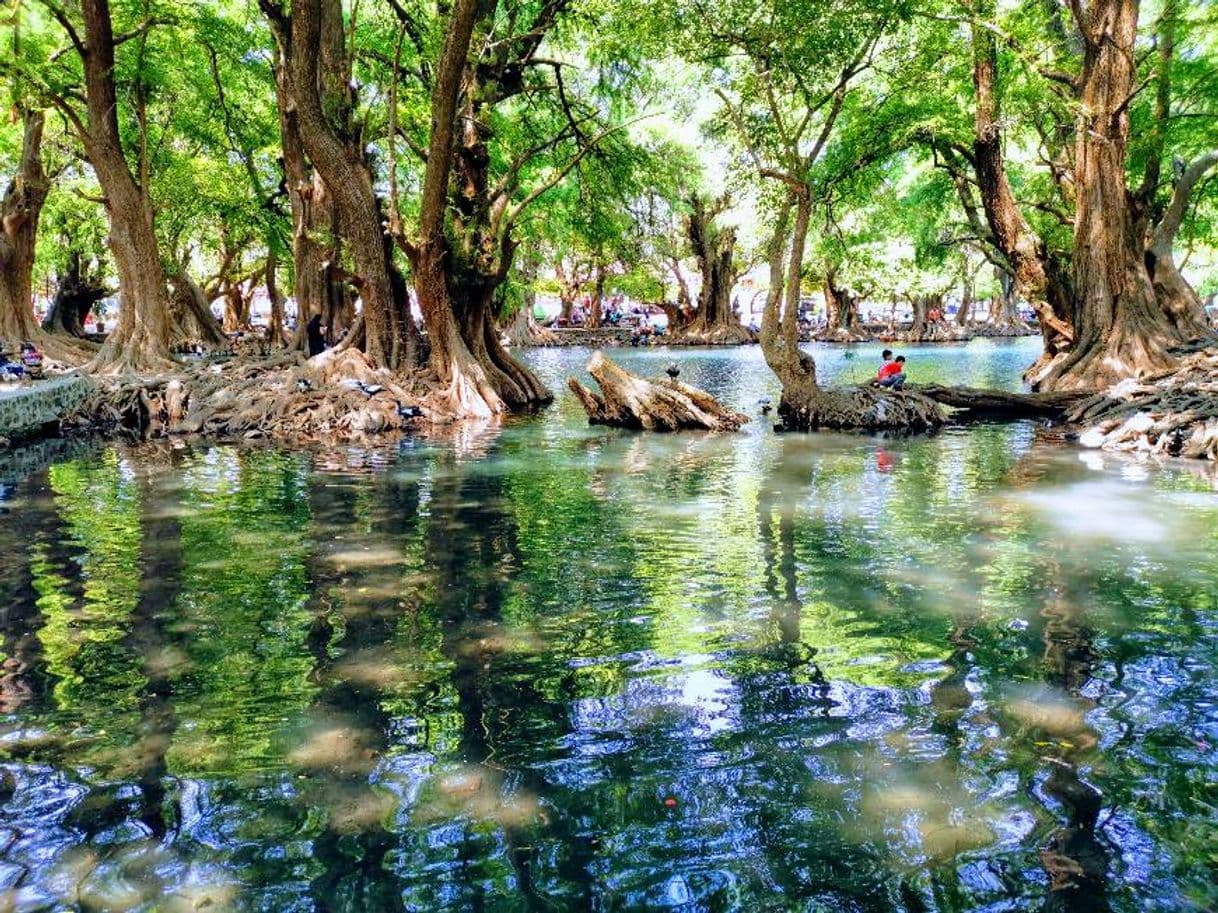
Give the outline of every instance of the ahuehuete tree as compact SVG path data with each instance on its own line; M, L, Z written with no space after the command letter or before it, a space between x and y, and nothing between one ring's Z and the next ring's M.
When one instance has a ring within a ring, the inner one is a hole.
M118 272L120 303L118 322L92 365L101 370L145 369L169 366L170 333L166 280L156 230L156 208L150 192L149 104L152 87L146 70L150 67L149 35L162 20L150 14L129 31L116 34L108 0L81 0L76 10L43 0L42 5L62 29L73 53L57 55L26 71L42 95L65 117L82 145L99 182L110 227L108 242ZM120 73L127 76L122 97L131 101L135 135L127 140L120 126L120 94L116 83ZM120 70L116 53L121 47L132 54ZM74 55L79 70L68 62Z
M737 227L725 223L722 217L731 204L731 197L726 193L714 199L695 193L688 198L689 211L685 221L687 239L700 273L701 283L695 312L682 331L684 337L706 343L744 343L754 339L754 334L744 327L734 309L732 296L740 270L736 255Z
M361 120L356 117L358 101L341 0L293 0L289 10L274 0L259 0L274 34L278 56L284 157L300 248L296 269L298 284L322 281L333 262L318 263L307 233L325 213L324 196L332 200L338 227L353 262L352 280L362 301L361 326L352 328L349 345L360 344L374 365L396 369L414 367L420 350L418 330L411 316L406 285L396 268L382 226L384 219ZM309 311L318 314L322 295L306 294ZM321 181L311 180L303 161L305 157Z
M877 409L874 397L863 391L826 391L819 386L814 359L800 348L798 317L808 240L815 212L830 203L838 183L859 167L886 158L897 146L882 120L917 75L916 50L892 37L906 12L900 5L849 3L828 8L801 0L770 0L758 8L755 2L721 5L709 10L698 4L676 4L678 29L687 44L683 51L714 63L718 95L724 108L719 130L743 150L757 177L771 186L764 191L775 214L766 250L770 280L760 336L765 358L783 386L780 413L789 427L852 426L915 426L933 423L937 412L932 405L904 397L889 408ZM854 117L869 118L871 149L857 154L833 153L836 132ZM802 27L814 18L817 29Z
M1045 354L1027 376L1044 389L1091 388L1173 365L1172 347L1210 332L1198 297L1177 269L1172 248L1200 179L1217 164L1215 119L1192 109L1212 92L1203 88L1214 69L1201 6L1177 0L1164 1L1147 33L1140 38L1137 0L1094 0L1064 4L1027 4L999 19L993 2L975 2L962 10L972 30L973 132L972 143L950 143L942 134L933 136L944 165L977 186L991 242L1009 265L1018 290L1036 310L1045 340ZM1029 198L1017 198L1001 132L1023 126L1050 178ZM999 101L1009 101L1017 115L1002 117ZM1170 180L1163 167L1169 156L1178 163ZM1131 188L1130 176L1140 164L1141 180ZM1034 225L1033 212L1052 217ZM1049 236L1064 231L1065 241L1050 241ZM1137 135L1131 140L1130 124L1139 120Z
M442 384L447 407L456 414L478 416L535 408L553 398L534 373L503 349L496 326L496 291L506 278L518 244L515 232L522 218L594 150L600 153L623 138L626 91L608 80L593 84L565 61L539 54L544 42L570 14L569 0L550 0L537 4L457 0L447 12L442 49L434 65L427 68L427 124L403 125L412 151L423 163L424 172L413 232L391 221L390 232L408 257L431 348L430 365ZM597 104L597 92L617 95L615 104ZM394 204L390 220L400 217Z
M45 123L44 112L27 107L22 113L22 140L17 165L0 202L0 346L9 352L23 340L35 339L37 331L32 309L32 284L36 238L40 215L49 190L49 181L42 164L42 140Z

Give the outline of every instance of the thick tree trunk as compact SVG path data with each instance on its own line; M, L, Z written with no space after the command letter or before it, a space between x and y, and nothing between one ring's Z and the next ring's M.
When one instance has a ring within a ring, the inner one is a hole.
M858 299L850 290L840 287L837 283L837 269L831 265L826 271L823 286L826 311L826 327L823 335L826 339L844 341L861 338L866 335L862 329L858 306Z
M329 326L327 315L341 309L344 295L343 283L336 276L335 266L340 260L338 213L320 175L310 169L300 136L298 119L290 94L290 77L282 53L275 46L274 60L284 176L292 217L292 250L294 271L293 294L296 304L296 330L291 342L292 349L307 351L307 325L312 316L321 315L323 324Z
M38 328L32 311L32 278L38 222L49 188L49 182L41 165L41 144L45 117L41 111L25 110L22 152L18 168L0 203L0 347L10 351L22 341L34 338Z
M529 347L533 346L544 347L557 344L557 338L553 332L537 323L532 311L532 307L527 304L516 312L507 330L508 339L513 346L520 347Z
M1026 325L1020 316L1016 296L1015 280L1012 274L1006 271L999 271L1000 293L994 296L990 301L988 320L989 325L995 329L1002 329L1013 328L1023 330L1027 329Z
M526 410L550 402L553 398L533 372L515 360L502 348L494 325L492 301L495 290L506 275L514 247L507 238L493 239L482 235L489 159L473 96L477 94L476 76L467 64L474 27L481 9L478 0L456 0L450 12L444 47L435 70L431 101L432 129L422 191L417 241L407 248L431 347L430 365L444 387L439 408L460 417L489 417L507 410ZM454 206L454 235L462 236L461 250L450 248L445 229L450 208L449 183L455 160L458 166L459 206ZM458 104L464 80L469 97L461 146L456 143ZM489 256L495 267L482 261Z
M323 60L343 43L342 9L339 0L296 0L292 5L289 29L279 29L280 51L287 65L290 102L294 104L302 147L336 202L341 218L342 235L353 257L356 281L362 303L366 354L375 365L396 369L414 366L418 350L418 334L404 301L397 300L389 269L390 261L381 224L381 214L360 131L350 123L353 89L346 78L347 63L323 67Z
M1212 151L1199 157L1186 166L1174 188L1169 205L1154 230L1151 243L1147 252L1147 264L1152 276L1154 290L1161 307L1181 337L1187 339L1212 335L1214 331L1210 324L1199 296L1183 276L1175 262L1173 249L1176 236L1185 214L1194 187L1209 170L1218 165L1218 151Z
M731 305L731 297L738 275L734 258L737 230L733 227L723 228L715 222L729 203L727 195L710 202L699 196L690 197L691 212L686 222L687 235L701 275L701 286L696 312L684 330L684 335L692 340L711 343L743 343L753 340L753 334L741 324ZM684 284L678 273L680 291Z
M270 305L270 312L268 320L268 340L271 346L278 348L285 346L284 325L284 298L279 289L277 279L278 256L274 243L269 243L264 272L265 287Z
M225 347L228 341L212 314L202 290L188 274L184 263L177 273L169 277L172 293L169 305L173 328L172 345L176 348L182 347L191 348L198 344L208 349L219 349Z
M585 281L579 272L578 265L574 263L569 270L560 259L555 265L555 271L559 286L560 313L559 317L565 325L569 325L579 293Z
M1159 306L1145 260L1145 241L1135 227L1133 199L1126 186L1126 147L1129 128L1128 104L1137 80L1135 54L1138 8L1137 0L1094 0L1082 14L1080 25L1086 47L1080 80L1081 100L1075 155L1077 198L1073 255L1073 284L1076 295L1074 322L1075 338L1069 353L1050 368L1043 380L1043 389L1073 389L1102 387L1145 372L1166 369L1174 363L1168 349L1182 339Z
M910 298L912 309L912 323L907 335L907 341L914 342L924 340L930 335L928 331L928 312L940 300L937 296L929 295L915 295Z
M974 160L980 194L994 244L1010 264L1018 292L1030 303L1038 318L1044 343L1043 362L1047 363L1069 347L1074 333L1068 299L1049 262L1044 243L1033 231L1020 210L1007 178L1003 153L996 89L997 71L997 53L995 35L982 24L973 26L974 61L973 70L976 98ZM993 10L991 1L986 9Z
M77 338L85 337L84 323L94 303L108 296L111 292L95 280L82 276L81 258L78 252L73 251L69 253L66 269L59 277L55 296L43 321L42 330L54 334L64 334Z
M167 285L154 226L155 208L149 196L149 188L137 181L128 164L122 144L118 121L118 99L114 80L115 46L108 0L81 0L86 40L81 50L84 65L87 117L86 150L104 194L110 227L109 244L116 265L119 281L120 308L118 322L93 363L94 369L116 371L127 369L144 370L170 366L170 332L167 301Z

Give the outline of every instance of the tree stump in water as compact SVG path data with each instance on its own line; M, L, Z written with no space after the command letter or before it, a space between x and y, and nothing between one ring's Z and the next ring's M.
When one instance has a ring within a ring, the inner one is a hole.
M575 378L569 378L568 385L580 400L592 424L656 431L699 430L722 431L736 431L749 420L747 416L724 407L708 393L675 380L649 380L627 372L597 351L590 360L586 369L600 386L602 394L598 395L585 387Z
M935 401L918 393L873 387L824 388L813 386L808 389L793 392L785 389L778 410L781 431L843 430L884 431L927 431L945 424L944 413Z

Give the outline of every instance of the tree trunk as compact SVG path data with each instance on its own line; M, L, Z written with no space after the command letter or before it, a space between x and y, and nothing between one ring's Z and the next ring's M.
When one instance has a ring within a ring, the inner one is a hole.
M0 202L0 347L12 352L22 341L34 338L37 328L32 309L32 277L37 229L42 208L49 190L49 182L41 165L41 144L45 117L41 111L27 109L24 113L22 153L18 169Z
M1080 25L1086 47L1080 80L1081 100L1075 155L1075 181L1077 193L1073 255L1073 283L1076 294L1074 322L1075 338L1069 353L1049 370L1042 383L1043 389L1073 389L1102 387L1145 372L1166 369L1174 363L1168 349L1182 339L1159 306L1145 260L1145 241L1135 229L1134 203L1125 183L1126 147L1129 128L1128 104L1137 80L1135 53L1138 7L1136 0L1094 0L1083 14Z
M220 349L225 347L228 341L212 314L202 290L188 274L184 263L177 273L169 277L172 294L169 304L174 331L171 343L176 348L182 347L191 348L199 344L208 349Z
M1157 300L1179 335L1186 340L1214 334L1201 299L1179 270L1174 259L1174 241L1187 209L1191 193L1198 182L1207 172L1218 164L1218 150L1201 155L1186 166L1174 189L1169 205L1155 228L1146 258Z
M392 259L381 226L381 214L360 130L351 124L352 95L343 48L342 10L339 0L294 0L288 29L279 28L280 51L288 69L290 103L294 103L301 145L335 201L340 214L342 235L350 249L356 274L355 283L363 304L364 343L367 356L376 365L393 369L414 366L418 350L418 334L404 301L397 300L389 268ZM327 58L340 61L323 67Z
M578 273L578 265L573 265L569 272L560 259L556 264L555 270L559 285L560 312L559 316L565 325L570 325L575 304L584 280Z
M785 200L772 237L769 250L771 285L764 314L760 338L766 362L778 378L783 389L783 402L780 406L780 415L784 405L791 409L801 409L818 391L814 360L798 348L798 313L803 255L810 222L811 205L806 192L794 199L790 196ZM786 232L792 207L797 211L785 279L783 281L783 255L787 237Z
M94 303L108 296L111 292L98 282L82 276L81 258L78 252L73 251L69 253L66 269L58 278L56 294L43 321L42 330L54 334L64 334L77 338L85 338L84 323Z
M973 70L976 99L974 157L979 190L994 244L1010 264L1018 291L1031 305L1038 317L1044 344L1044 363L1066 350L1074 337L1068 300L1049 263L1044 243L1033 231L1019 209L1006 174L1002 145L996 88L997 72L997 53L995 35L981 23L973 26L974 61ZM991 0L981 14L991 17L994 4Z
M265 286L270 306L270 312L268 320L268 340L271 346L278 348L285 346L284 325L284 298L278 287L277 280L278 255L274 242L268 244L268 249L264 272Z
M290 347L307 352L307 325L312 316L319 315L327 326L327 315L341 309L344 292L343 283L336 277L335 266L340 260L338 215L320 175L310 169L300 136L298 119L290 94L290 76L277 43L273 50L280 127L283 171L292 217L292 250L294 271L293 294L296 304L296 330Z
M858 307L858 299L849 290L839 287L836 282L837 270L833 265L826 270L823 288L826 310L826 329L824 335L834 339L854 339L862 336Z
M910 298L912 309L912 324L906 338L910 342L917 342L925 339L929 336L927 320L928 313L935 300L935 296L925 295L915 295Z
M512 345L518 347L524 347L537 346L542 347L555 345L558 339L553 332L537 323L532 311L532 307L526 304L515 314L507 331L509 340Z
M702 342L715 343L742 343L753 340L753 334L741 325L731 306L731 296L738 275L734 257L737 229L718 226L715 221L730 202L726 195L710 202L697 195L690 198L691 212L686 223L688 238L701 275L701 285L696 313L684 333Z
M96 370L144 370L171 366L167 287L154 225L155 210L147 187L136 180L128 164L122 144L118 120L118 99L114 80L115 46L108 0L81 0L86 40L81 50L84 65L87 120L85 147L103 191L110 226L109 245L116 264L119 281L120 308L118 321L92 365Z
M525 410L550 402L552 397L532 371L516 361L502 348L493 322L492 296L505 276L514 247L506 237L498 240L481 236L479 218L483 218L489 160L474 101L478 80L467 64L473 32L481 8L478 0L456 0L450 12L443 51L435 69L431 100L432 128L422 190L417 242L408 246L417 293L428 331L431 367L444 387L441 408L461 417L489 417L507 410ZM453 224L454 235L463 235L464 241L460 250L450 247L445 229L450 210L449 179L456 159L459 168L460 224ZM468 97L461 147L456 146L458 104L464 80ZM493 270L479 257L499 257ZM473 250L470 262L453 262ZM487 246L498 248L489 254Z
M597 328L601 325L602 317L604 292L606 280L606 268L598 259L595 269L595 278L594 289L588 317L588 325L592 328Z
M956 316L956 326L963 328L969 326L972 322L972 312L974 305L974 278L966 264L962 271L962 290L961 303Z

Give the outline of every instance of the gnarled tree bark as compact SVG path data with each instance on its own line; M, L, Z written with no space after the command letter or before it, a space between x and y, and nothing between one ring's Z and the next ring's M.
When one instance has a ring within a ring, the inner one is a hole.
M533 372L510 356L500 343L494 321L493 295L507 274L515 247L505 227L499 235L485 220L489 217L502 218L506 198L496 207L489 206L489 157L480 106L491 100L479 90L479 74L469 60L473 30L485 11L477 0L456 0L451 9L443 50L435 70L431 103L432 127L425 170L416 240L402 242L409 257L431 349L430 364L443 386L441 410L461 417L490 417L508 410L528 410L552 401L552 396ZM460 247L450 245L446 227L451 213L452 236L462 239ZM455 199L449 199L449 177L457 169Z
M45 118L41 111L27 108L23 113L24 126L21 159L0 203L0 346L10 351L22 341L34 338L37 328L32 309L32 278L38 222L50 185L42 166L41 145Z
M350 250L356 275L353 279L363 304L364 350L375 365L395 369L415 366L418 350L418 334L405 299L397 294L391 271L391 249L387 247L381 225L381 212L360 131L351 123L354 90L347 76L348 64L322 67L324 56L342 46L342 12L340 0L293 0L290 17L272 0L261 0L261 5L272 24L288 78L288 100L296 115L299 138L306 154L337 205L343 237Z
M86 112L82 141L103 191L110 226L109 245L118 271L120 304L118 322L91 366L97 370L112 371L157 369L171 366L167 285L155 229L155 210L147 184L146 163L143 155L140 180L132 173L122 142L118 120L118 96L115 83L115 41L108 0L81 0L85 38L77 48L84 65Z
M1085 9L1079 4L1075 17L1085 45L1082 73L1079 78L1080 97L1075 156L1076 207L1072 264L1075 295L1074 338L1070 351L1049 368L1040 385L1045 389L1097 388L1150 371L1167 369L1175 362L1169 350L1183 338L1159 305L1145 259L1145 240L1136 225L1134 201L1126 185L1126 159L1129 124L1128 105L1137 84L1135 45L1138 14L1138 0L1095 0Z
M741 324L731 305L731 297L738 275L735 259L736 228L717 225L717 219L731 203L726 194L712 201L698 195L688 198L691 209L686 221L687 236L701 275L701 285L697 307L692 319L681 328L682 335L691 341L718 344L739 344L753 341L755 335Z
M982 202L993 243L1009 264L1017 290L1031 305L1037 315L1044 343L1044 356L1028 372L1033 380L1052 359L1066 351L1074 338L1069 295L1060 276L1052 264L1043 241L1032 229L1020 210L1009 183L1003 154L996 85L997 77L997 50L995 35L983 22L973 25L973 72L976 103L973 161ZM980 14L991 18L995 4L990 0Z

